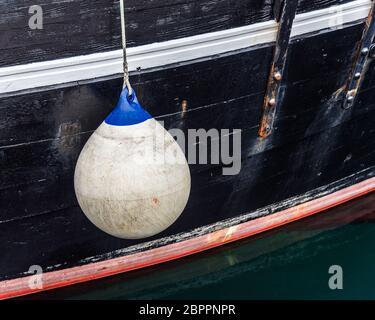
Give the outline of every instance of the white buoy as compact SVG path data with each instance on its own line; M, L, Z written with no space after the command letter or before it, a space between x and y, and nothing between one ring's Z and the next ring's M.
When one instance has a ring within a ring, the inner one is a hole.
M74 181L76 195L80 206L89 220L99 228L107 233L120 238L131 239L145 238L159 233L172 225L181 214L187 203L190 191L190 171L183 152L171 135L139 105L133 90L130 96L126 86L121 95L118 105L114 110L93 134L84 147L79 157L76 167Z
M120 0L121 26L123 50L124 87L117 106L90 138L84 147L79 157L75 170L74 183L76 195L81 208L90 221L103 231L117 237L127 239L137 239L149 237L161 232L173 224L181 214L187 203L190 192L190 171L184 155L178 144L166 130L141 107L130 84L126 51L125 21L123 0Z

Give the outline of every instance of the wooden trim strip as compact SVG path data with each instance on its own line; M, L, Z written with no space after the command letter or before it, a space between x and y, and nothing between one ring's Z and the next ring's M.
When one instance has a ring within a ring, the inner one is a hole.
M248 48L257 45L275 42L278 28L276 21L267 21L246 26L157 43L130 48L128 50L129 71L133 72L137 70L150 70L172 66L178 63L185 63L199 59L207 59L214 56ZM122 49L106 52L27 64L0 68L0 94L16 92L26 90L111 76L122 73ZM372 0L357 0L348 3L297 15L293 27L291 36L295 37L329 28L335 29L342 28L345 24L365 19L368 15Z
M278 227L323 211L369 193L375 191L375 177L327 195L301 204L278 212L273 214L213 232L197 237L145 251L132 254L108 260L56 271L46 273L42 275L43 289L30 289L29 284L33 276L29 276L0 282L0 299L4 299L16 297L93 280L118 274L150 266L184 257L251 236Z

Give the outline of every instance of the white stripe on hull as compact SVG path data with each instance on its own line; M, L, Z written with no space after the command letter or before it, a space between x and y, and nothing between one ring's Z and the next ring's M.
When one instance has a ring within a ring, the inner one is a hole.
M277 28L276 22L272 20L247 26L216 32L199 35L158 43L140 46L128 49L129 70L134 71L140 68L144 70L166 66L198 59L206 58L216 55L247 48L252 46L274 42L276 38ZM122 50L113 51L27 64L9 67L0 68L0 93L5 93L78 81L82 81L122 73ZM357 0L346 4L297 15L292 32L293 37L328 28L336 29L345 24L366 18L370 10L371 0Z

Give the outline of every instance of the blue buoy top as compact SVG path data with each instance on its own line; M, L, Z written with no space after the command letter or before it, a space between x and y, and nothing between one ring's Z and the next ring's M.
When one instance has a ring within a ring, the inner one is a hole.
M153 117L149 113L145 111L139 103L134 91L133 89L130 95L127 86L122 91L120 98L115 108L109 116L105 119L105 123L109 125L118 126L129 126L141 123Z

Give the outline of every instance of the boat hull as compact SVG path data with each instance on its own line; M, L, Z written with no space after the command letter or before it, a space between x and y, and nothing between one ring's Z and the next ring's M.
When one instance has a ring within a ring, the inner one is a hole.
M84 215L78 205L73 186L75 164L85 143L114 107L122 88L122 78L116 71L117 63L114 57L114 67L104 76L95 68L104 62L105 70L113 62L99 54L94 62L83 55L77 60L53 60L44 62L33 56L26 62L27 45L12 54L18 58L11 64L8 51L0 49L1 63L7 64L0 71L0 161L1 169L0 192L0 249L2 256L0 263L0 297L8 298L116 274L175 259L259 233L302 218L374 191L375 163L375 63L371 62L354 106L347 110L342 108L342 99L336 96L348 80L363 32L365 15L327 29L314 26L315 31L297 26L290 42L282 85L283 99L276 115L273 132L268 138L262 138L258 135L275 43L259 37L258 30L263 35L277 35L269 1L262 1L254 15L247 14L235 20L237 9L231 12L229 25L221 25L209 30L190 30L188 34L175 35L173 20L166 26L173 31L164 33L165 38L138 38L139 30L130 31L129 38L134 50L131 81L141 103L157 120L162 121L166 129L178 129L187 136L189 130L229 129L231 133L241 130L241 169L237 175L223 175L224 163L190 164L191 180L191 194L185 210L174 224L162 233L147 239L128 240L116 239L96 229ZM323 7L325 24L331 11L326 5L343 4L355 18L349 1L302 1L308 15L296 14L301 25L315 25ZM77 42L68 44L78 51L61 48L61 37L55 37L59 48L64 51L63 58L75 58L72 53L95 54L100 44L92 44L90 51L83 51ZM39 266L43 271L43 289L30 289L30 266ZM158 65L149 52L161 48L180 62ZM104 30L113 36L103 51L117 49L113 44L116 35L113 30ZM149 69L137 69L136 59L153 63ZM56 59L52 48L47 48L45 59ZM245 45L241 38L256 39L256 45ZM232 50L225 43L234 39L239 48ZM166 41L146 48L141 46L150 44L155 39ZM211 8L220 16L220 5ZM208 155L213 146L207 142ZM364 0L356 0L368 7ZM193 17L186 15L186 23ZM35 77L30 80L30 69ZM247 24L256 26L247 30ZM189 51L195 53L189 60ZM205 34L212 31L225 33ZM229 39L226 29L231 29ZM98 37L95 41L107 39Z
M220 246L264 232L315 214L375 191L375 177L364 181L292 207L253 219L248 220L250 215L237 218L245 221L237 224L233 221L222 221L219 230L214 231L218 226L208 226L204 230L194 230L188 233L178 235L170 239L161 239L164 244L160 246L160 242L147 244L148 249L132 248L135 253L131 253L122 255L118 252L111 255L121 255L115 258L106 257L103 261L93 262L86 261L83 265L46 273L42 275L43 286L39 288L33 288L29 286L34 280L35 276L31 276L0 282L0 299L12 298L54 289L107 277L143 268L184 257ZM332 191L339 186L331 185ZM328 192L321 190L321 195ZM294 202L302 199L292 199Z

